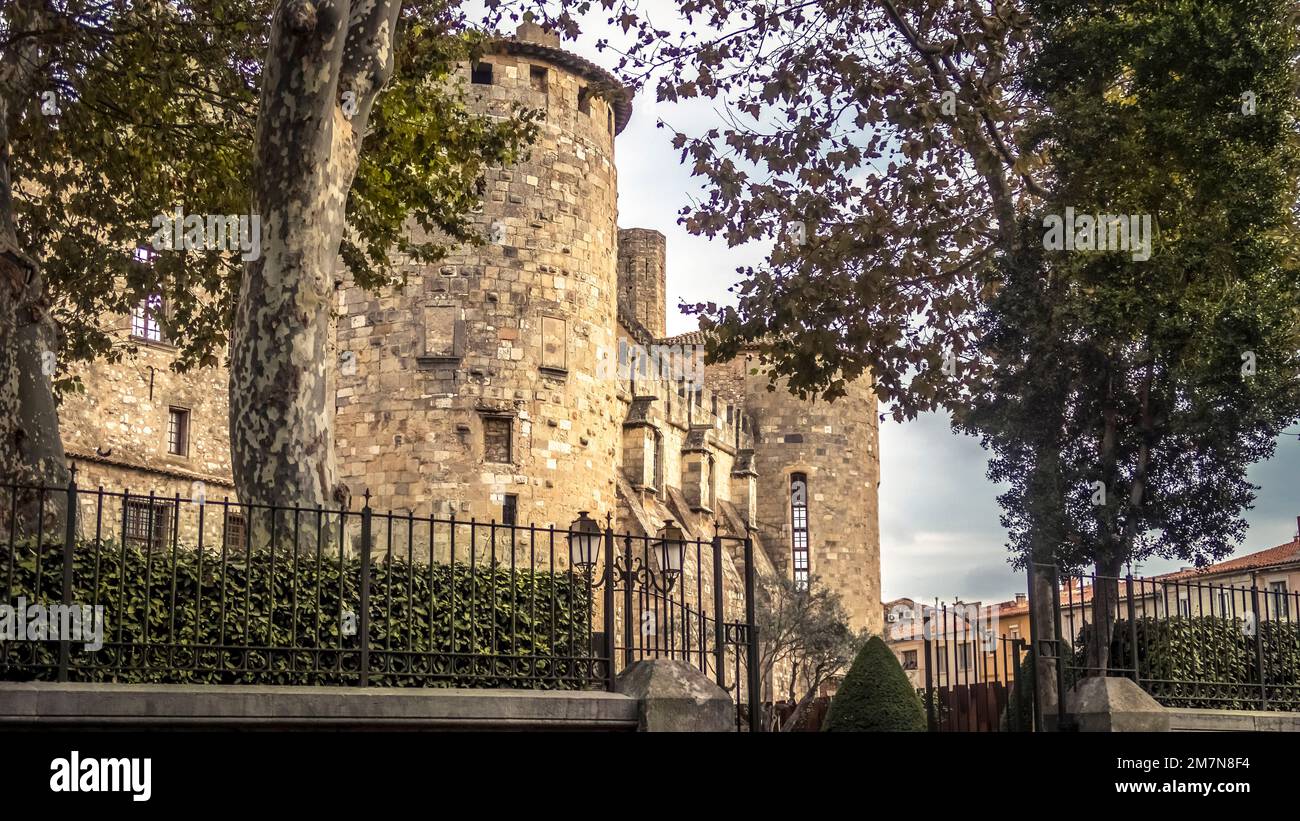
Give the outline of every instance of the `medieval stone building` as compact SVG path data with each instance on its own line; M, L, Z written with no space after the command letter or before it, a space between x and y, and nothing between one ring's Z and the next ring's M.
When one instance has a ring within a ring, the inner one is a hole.
M651 536L669 519L696 537L753 535L757 573L803 580L812 574L841 593L856 628L881 629L877 492L879 474L876 402L865 384L832 404L799 400L783 390L770 391L759 363L748 357L703 368L699 332L666 338L665 238L654 229L618 229L615 141L633 113L629 93L605 70L560 48L558 38L527 22L480 62L462 69L471 100L488 113L505 114L515 101L546 113L528 161L489 173L478 223L489 243L461 250L437 265L410 271L407 286L375 294L341 281L336 329L337 367L337 442L339 467L355 498L368 490L375 508L565 528L583 510L623 532ZM67 450L81 467L81 484L186 497L200 481L208 498L234 493L230 478L225 370L219 367L181 376L169 370L172 353L146 304L120 323L141 352L118 366L92 365L80 373L87 391L64 402L62 421ZM727 578L739 579L741 555L728 556Z

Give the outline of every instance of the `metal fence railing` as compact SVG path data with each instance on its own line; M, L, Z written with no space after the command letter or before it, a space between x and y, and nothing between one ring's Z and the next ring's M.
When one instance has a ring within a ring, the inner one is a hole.
M289 508L251 505L228 499L168 497L77 486L75 467L67 488L0 485L0 605L9 608L9 634L0 635L0 679L177 683L614 689L617 672L640 658L669 657L692 663L735 696L738 719L754 713L757 634L754 625L753 543L749 538L617 535L609 524L574 530L378 511L367 502L361 509ZM740 575L723 573L726 552L745 564Z
M1060 644L1058 676L1065 690L1086 675L1129 676L1159 702L1172 707L1271 710L1300 710L1300 593L1287 590L1285 581L1269 586L1199 578L1192 572L1152 578L1102 576L1083 573L1064 574L1050 567L1054 580L1053 615Z

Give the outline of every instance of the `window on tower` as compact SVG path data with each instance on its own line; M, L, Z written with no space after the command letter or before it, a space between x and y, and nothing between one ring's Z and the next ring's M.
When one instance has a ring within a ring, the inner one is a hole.
M793 571L793 576L797 589L807 589L809 577L808 503L807 476L802 473L793 473L790 485Z
M530 85L533 90L545 93L548 91L548 70L545 66L533 65L530 68Z
M493 67L491 63L483 62L477 62L472 65L472 74L471 79L473 84L478 84L491 85L493 82Z

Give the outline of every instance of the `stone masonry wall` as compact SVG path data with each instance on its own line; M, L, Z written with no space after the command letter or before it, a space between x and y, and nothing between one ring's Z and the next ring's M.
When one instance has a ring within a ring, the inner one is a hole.
M583 509L600 516L613 510L624 412L614 380L598 378L598 362L614 355L616 318L616 178L612 111L605 100L589 93L585 79L539 57L492 54L483 59L492 69L492 84L468 84L471 99L488 114L505 114L515 100L547 111L530 158L514 167L489 172L483 208L477 221L489 244L459 250L439 265L414 272L405 290L374 296L350 285L343 291L338 336L343 364L338 395L338 462L355 495L369 488L379 507L501 519L505 495L515 495L519 521L566 525ZM508 454L485 448L486 439L505 425L512 443ZM465 65L462 78L469 83L472 71Z
M757 525L778 571L789 579L793 571L790 493L790 475L799 471L808 475L809 572L841 595L854 628L879 632L883 626L880 608L880 554L877 492L879 481L878 423L875 399L866 380L851 383L848 395L832 403L800 400L789 393L782 382L769 392L767 377L750 357L708 367L708 382L722 392L730 392L743 383L747 414L755 426L753 468L757 474Z

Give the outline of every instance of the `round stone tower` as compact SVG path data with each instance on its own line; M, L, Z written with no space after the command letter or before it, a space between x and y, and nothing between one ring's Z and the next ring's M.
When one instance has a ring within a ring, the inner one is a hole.
M613 379L601 379L600 359L616 351L617 259L617 198L614 141L630 116L630 95L608 72L560 47L558 37L527 21L513 38L500 40L479 63L461 67L470 102L482 113L505 116L515 102L546 113L528 159L513 167L488 172L482 210L475 218L488 244L459 249L443 262L411 273L406 288L376 297L356 287L345 288L339 324L338 448L341 471L355 494L368 487L377 507L565 526L583 509L598 517L615 510L615 482L622 418Z
M769 392L766 374L750 374L752 360L746 363L744 382L745 408L753 429L753 470L757 474L756 523L778 571L797 582L811 576L840 594L854 629L882 630L878 491L879 463L877 403L867 378L849 384L847 395L832 402L799 399L787 391L783 381Z

